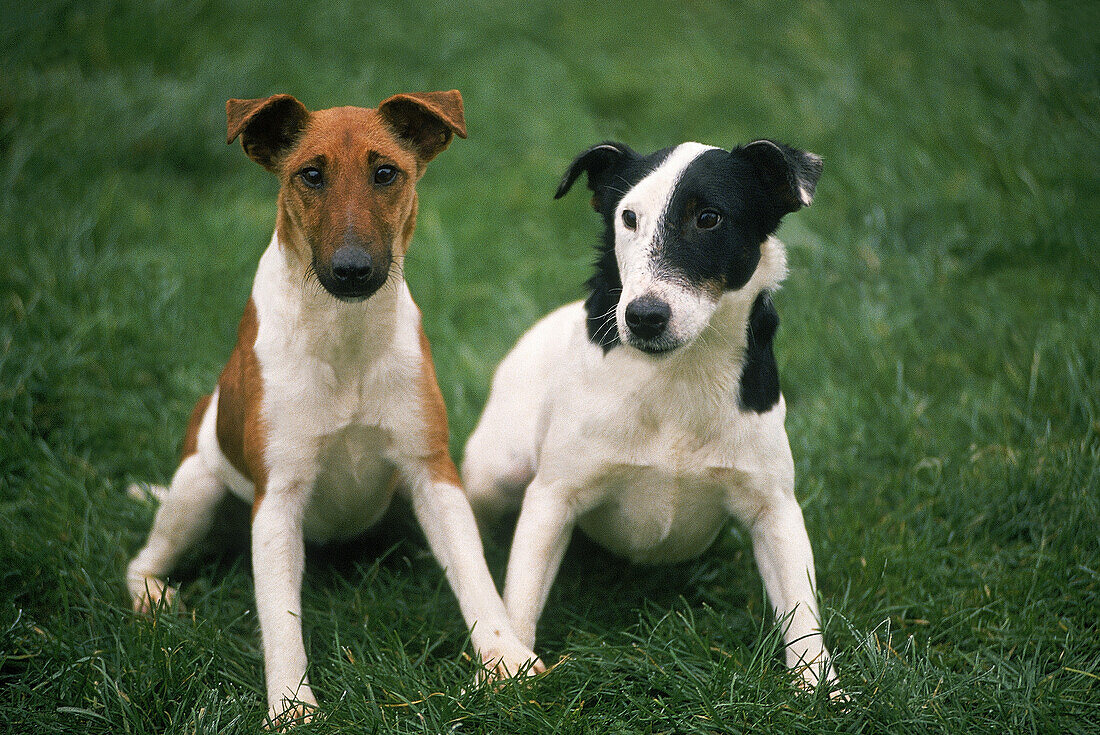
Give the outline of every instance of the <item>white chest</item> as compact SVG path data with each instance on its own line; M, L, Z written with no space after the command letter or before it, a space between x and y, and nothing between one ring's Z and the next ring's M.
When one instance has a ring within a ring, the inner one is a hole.
M632 465L615 468L603 478L605 493L603 502L579 518L578 523L587 534L610 550L636 563L668 563L696 557L710 545L728 518L724 503L725 489L712 473L671 472L662 467Z
M312 477L304 523L306 537L317 542L350 538L368 529L385 512L397 487L399 459L413 439L416 410L410 396L412 379L403 363L388 360L366 366L361 373L337 375L314 366L307 383L312 389L295 393L287 384L281 392L282 399L273 397L269 404L279 427L272 426L273 447L286 447L285 458L300 456L302 477Z
M396 465L389 459L392 441L386 432L376 427L353 424L320 439L317 454L317 472L305 514L304 527L306 537L317 542L348 539L365 531L379 519L390 504L397 482Z
M564 477L585 477L574 502L584 510L577 524L596 541L632 561L644 563L674 562L697 556L711 544L731 514L750 519L770 492L781 485L775 480L794 476L783 423L785 409L782 401L766 415L740 410L735 388L677 378L667 379L636 378L615 383L588 380L566 396L583 396L583 400L560 399L543 448Z

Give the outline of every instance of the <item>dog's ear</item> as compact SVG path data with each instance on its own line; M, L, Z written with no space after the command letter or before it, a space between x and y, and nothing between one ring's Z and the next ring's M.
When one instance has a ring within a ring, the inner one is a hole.
M231 144L240 135L243 149L249 157L271 171L276 171L281 157L292 147L305 126L309 114L304 105L289 94L279 94L266 98L249 100L231 99L226 102L227 126L227 144Z
M599 196L601 187L606 183L608 173L625 160L634 158L637 154L626 145L614 142L607 142L591 147L579 154L570 165L560 183L554 196L555 200L563 197L570 189L582 172L587 173L588 186L593 192L592 205L598 212L600 208Z
M408 142L424 164L446 149L456 134L463 139L467 137L462 96L458 90L436 92L396 94L378 105L378 113L398 137Z
M739 149L753 164L762 178L765 190L773 197L779 217L797 210L812 203L816 186L822 171L822 160L819 156L769 140L758 140Z

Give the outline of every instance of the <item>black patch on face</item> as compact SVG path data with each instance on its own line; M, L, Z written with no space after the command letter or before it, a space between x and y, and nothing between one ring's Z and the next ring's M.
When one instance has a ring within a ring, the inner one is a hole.
M754 163L737 148L732 153L718 149L703 152L684 169L658 225L658 255L671 273L696 288L709 287L722 290L738 290L749 281L760 260L762 243L778 226L779 220L769 192ZM700 228L698 221L699 213L712 209L720 216L720 223L711 229Z
M595 273L586 283L589 295L585 302L587 331L590 341L602 348L605 354L620 343L615 315L622 286L615 251L615 212L623 196L640 181L655 170L672 152L672 146L643 157L621 143L606 143L586 150L575 159L563 179L555 198L563 196L582 171L587 172L588 186L593 192L592 204L604 221L604 228L595 264Z
M778 402L780 394L778 371L773 349L773 339L779 324L779 318L768 291L759 293L754 303L748 323L745 357L740 383L739 401L743 410L765 413Z

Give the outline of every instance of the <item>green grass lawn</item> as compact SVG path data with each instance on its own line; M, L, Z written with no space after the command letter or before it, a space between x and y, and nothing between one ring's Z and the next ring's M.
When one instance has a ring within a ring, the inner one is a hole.
M224 141L224 99L291 92L311 108L376 102L397 91L461 88L470 135L437 159L420 185L420 218L407 273L431 338L457 456L481 409L493 368L522 331L550 308L581 296L598 227L581 194L553 203L550 195L574 153L608 137L647 151L689 139L728 147L767 135L821 154L826 162L815 205L784 224L792 272L776 301L783 321L777 345L800 496L814 548L828 640L850 702L844 709L792 690L744 532L732 526L701 559L664 569L635 568L575 537L540 627L539 653L559 666L534 683L476 690L459 610L417 527L399 512L362 543L311 553L303 601L311 677L327 718L301 732L532 733L895 732L1080 733L1100 730L1100 247L1100 4L1093 2L780 3L530 2L521 10L478 0L430 9L428 3L302 3L278 9L240 2L3 2L0 59L0 733L253 733L266 712L248 556L238 550L197 558L180 575L186 611L141 620L128 612L123 569L149 530L153 508L125 496L130 479L167 480L191 405L211 387L234 341L237 321L274 221L275 180ZM495 575L506 563L507 533L485 540Z

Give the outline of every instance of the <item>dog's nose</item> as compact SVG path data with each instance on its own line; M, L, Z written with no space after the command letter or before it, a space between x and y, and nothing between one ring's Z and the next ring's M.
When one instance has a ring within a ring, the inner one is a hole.
M626 307L625 315L628 328L638 337L644 340L650 340L660 335L667 327L671 314L671 310L668 304L662 300L651 296L642 296L631 301Z
M332 275L339 281L351 284L360 284L370 279L373 271L373 266L371 258L368 252L362 248L351 246L342 246L335 251L331 260Z

